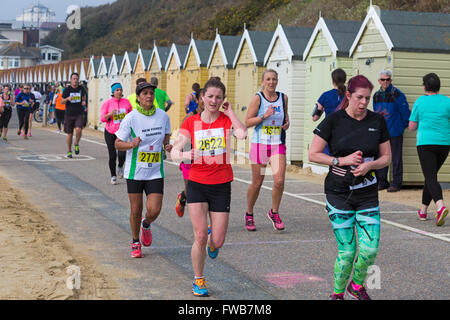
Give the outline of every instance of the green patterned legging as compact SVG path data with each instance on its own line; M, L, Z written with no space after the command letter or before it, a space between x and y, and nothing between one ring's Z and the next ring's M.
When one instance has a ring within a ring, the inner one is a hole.
M366 209L354 210L341 210L334 207L329 203L327 198L327 209L333 228L337 242L339 252L336 260L334 269L335 283L335 293L343 293L345 289L354 267L353 281L358 285L362 285L367 275L368 268L373 265L378 252L380 232L380 215L379 206ZM355 263L356 252L359 248L359 252ZM356 234L358 237L358 244L356 240Z

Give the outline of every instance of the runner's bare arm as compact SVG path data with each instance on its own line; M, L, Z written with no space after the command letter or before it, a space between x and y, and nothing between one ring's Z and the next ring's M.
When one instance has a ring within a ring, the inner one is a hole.
M232 123L233 133L236 138L242 140L246 138L247 136L247 128L237 117L233 111L230 103L228 102L223 103L224 114L229 117Z
M139 145L141 141L140 137L135 137L137 138L132 138L134 139L130 142L121 141L118 137L115 142L115 147L117 150L124 151L135 148Z

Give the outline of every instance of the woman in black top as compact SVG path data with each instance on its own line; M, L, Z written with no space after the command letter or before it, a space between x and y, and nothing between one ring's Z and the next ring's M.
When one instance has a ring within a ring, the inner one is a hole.
M314 131L314 137L309 152L309 160L317 163L329 165L330 169L325 181L325 190L327 201L327 209L334 231L338 245L339 253L335 263L335 289L331 299L343 299L346 286L349 295L359 300L370 300L363 285L369 267L374 263L378 250L380 227L380 217L378 197L377 182L374 171L389 165L391 161L391 154L388 130L383 116L367 110L373 86L366 77L359 75L350 79L344 99L338 110L324 119ZM355 224L357 229L359 252L356 262L354 262L357 251ZM323 152L327 143L330 149L330 156ZM346 285L354 268L354 274L351 284Z

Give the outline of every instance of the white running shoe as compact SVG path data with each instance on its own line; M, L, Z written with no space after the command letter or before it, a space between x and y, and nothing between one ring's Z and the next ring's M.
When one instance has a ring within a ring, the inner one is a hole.
M117 183L117 178L118 177L114 176L112 177L111 178L111 184L113 185L117 185L118 181Z
M118 167L117 172L117 174L118 178L122 179L124 175L124 168Z

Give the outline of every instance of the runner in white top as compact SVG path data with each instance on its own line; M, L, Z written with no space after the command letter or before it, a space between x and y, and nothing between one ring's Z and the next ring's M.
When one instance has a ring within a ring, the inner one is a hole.
M127 180L127 187L130 203L130 222L133 240L131 257L136 258L142 258L141 241L143 246L151 246L152 236L150 228L151 223L156 220L161 212L164 186L164 169L162 153L163 148L170 153L172 147L169 143L171 130L169 117L166 113L153 105L155 87L148 83L140 83L136 89L136 97L139 102L134 110L124 117L116 134L117 138L115 145L116 149L127 152L124 175ZM142 194L144 190L146 194L146 216L142 218L143 203Z

